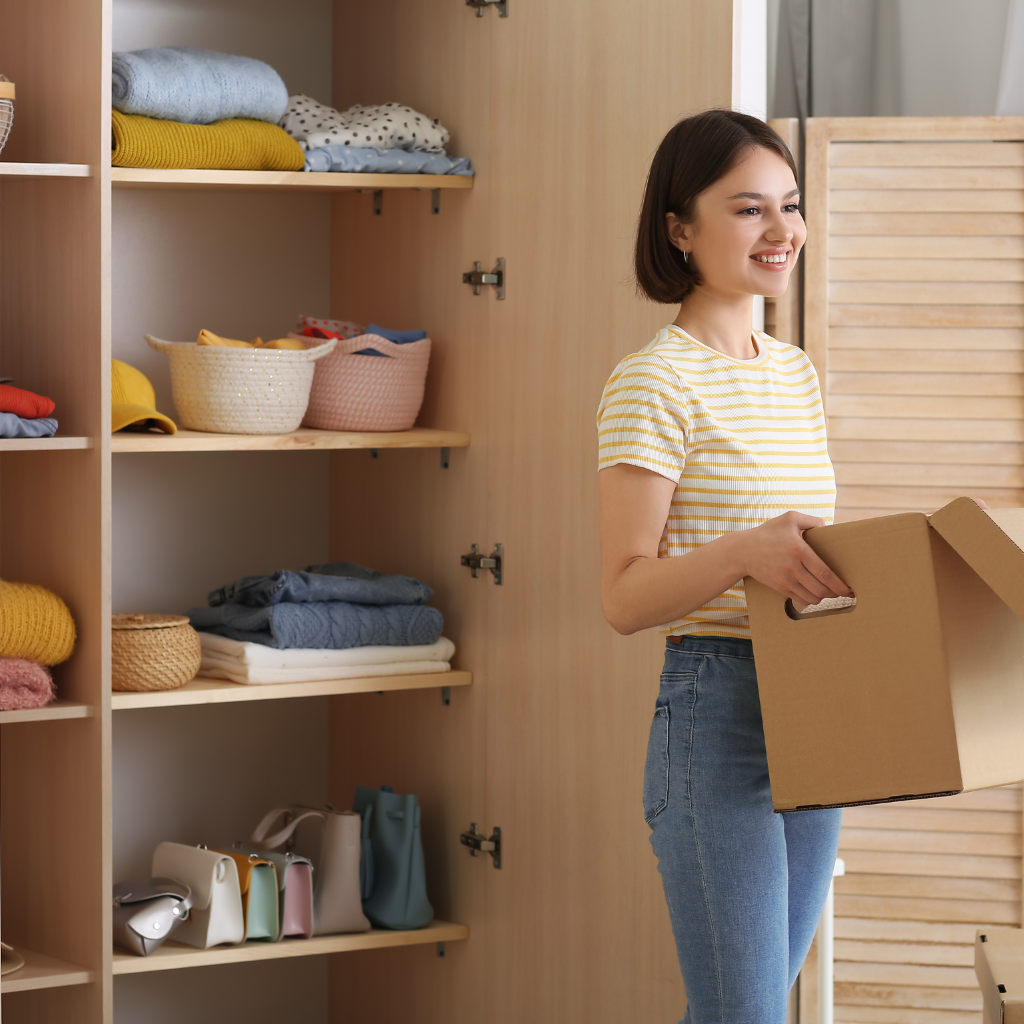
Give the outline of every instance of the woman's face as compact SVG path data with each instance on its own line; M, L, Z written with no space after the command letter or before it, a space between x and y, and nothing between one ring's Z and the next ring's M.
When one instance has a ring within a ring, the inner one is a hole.
M775 152L756 147L697 198L695 222L685 225L673 214L666 215L671 242L687 254L700 275L703 289L724 297L745 294L779 296L786 290L792 270L806 237L806 227L799 211L800 193L788 163Z

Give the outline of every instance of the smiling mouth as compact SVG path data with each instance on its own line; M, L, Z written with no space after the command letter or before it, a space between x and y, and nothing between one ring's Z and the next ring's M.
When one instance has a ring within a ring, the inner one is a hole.
M754 261L769 265L778 266L783 266L788 263L789 253L780 253L782 254L760 255L754 255L750 257Z

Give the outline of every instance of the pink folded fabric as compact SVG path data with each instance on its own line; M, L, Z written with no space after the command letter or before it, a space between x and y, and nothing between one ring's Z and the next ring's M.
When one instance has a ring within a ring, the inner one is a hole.
M7 711L37 708L44 706L56 697L51 675L48 669L31 660L19 658L0 658L0 711Z

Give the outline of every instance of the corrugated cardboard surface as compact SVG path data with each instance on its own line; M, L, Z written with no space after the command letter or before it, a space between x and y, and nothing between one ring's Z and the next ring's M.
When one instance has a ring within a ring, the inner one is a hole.
M963 788L927 516L914 513L860 521L808 531L807 542L856 591L858 604L849 612L798 620L788 617L784 597L748 578L747 593L775 809L779 810L883 801L917 795L957 792Z
M1024 1024L1024 932L1014 928L986 928L978 931L975 944L975 970L984 999L986 1016L995 1024ZM1004 988L1004 993L999 990L1000 985Z

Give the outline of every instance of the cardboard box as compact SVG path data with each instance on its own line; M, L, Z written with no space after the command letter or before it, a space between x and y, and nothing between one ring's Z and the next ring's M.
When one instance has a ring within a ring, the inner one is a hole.
M779 811L874 803L956 793L1024 781L1024 509L981 510L972 500L961 497L929 517L918 513L883 517L809 530L806 541L858 595L855 607L803 616L782 596L748 577L746 584L774 806Z
M976 933L975 952L975 971L984 1001L986 1019L991 1024L1024 1024L1024 932L1015 928L983 928Z

